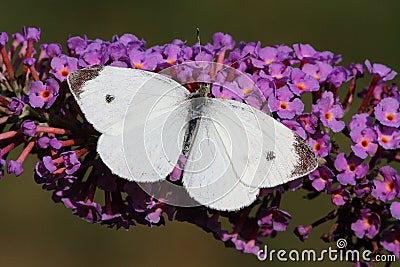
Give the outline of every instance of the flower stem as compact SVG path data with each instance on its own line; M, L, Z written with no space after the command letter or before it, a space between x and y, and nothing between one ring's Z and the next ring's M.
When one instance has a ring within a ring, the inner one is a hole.
M48 60L46 65L45 68L42 78L42 80L46 80L49 74L51 67L51 62L53 58L54 57L50 57Z
M329 221L333 219L337 216L337 212L339 212L335 209L330 212L324 217L312 223L311 226L314 228L320 225L325 222Z
M0 96L0 103L7 106L10 104L10 101L4 97L2 96Z
M323 240L326 242L330 242L334 241L332 239L333 232L337 229L338 223L334 223L328 232L328 233L323 234L321 238Z
M0 117L0 125L6 123L10 116L2 116L4 117Z
M106 214L112 214L112 209L111 196L111 192L107 191L104 191L105 195L105 200Z
M56 166L60 165L63 161L63 156L61 156L55 159L52 160L54 161L52 161L55 166Z
M279 208L281 202L281 198L282 194L279 190L275 190L276 194L275 192L275 196L271 204L271 207L274 207Z
M16 147L16 143L14 142L13 142L9 144L8 145L1 149L0 150L0 157L1 157L8 153Z
M227 50L225 50L219 54L217 60L215 69L215 73L210 73L210 76L214 78L215 78L214 75L216 76L220 70L221 70L223 66L223 62L225 57L225 51ZM211 72L213 71L212 69Z
M367 107L369 103L371 97L376 86L380 79L380 77L374 74L370 85L367 92L366 96L365 96L361 105L359 109L358 110L358 114L363 113Z
M79 150L75 150L75 151L77 158L79 158L86 154L86 153L90 151L90 149L88 147L84 147L86 148L83 148Z
M34 66L33 65L29 67L29 69L31 73L32 77L34 80L34 81L38 81L39 79L38 73L37 72Z
M3 133L0 134L0 140L2 140L6 139L11 138L21 133L21 130L17 130L15 131L11 131Z
M61 168L60 168L54 171L52 174L55 175L61 174L65 172L66 168L67 167L63 167Z
M14 72L13 68L10 62L10 58L9 58L5 47L4 46L0 48L0 53L2 57L4 65L5 65L6 69L7 72L10 80L13 81L15 79Z
M66 147L82 144L84 140L85 139L79 138L75 139L65 140L60 141L60 142L64 148L65 147Z
M345 114L348 113L351 107L352 101L353 101L354 93L356 86L356 77L355 77L351 80L348 92L346 96L345 97L344 101L342 102L342 106Z
M30 58L32 56L34 41L33 39L29 39L28 41L27 48L25 56L25 58ZM24 65L22 75L22 77L26 77L27 72L29 67L26 65Z
M33 148L35 144L35 140L33 140L28 143L28 144L24 149L21 154L18 158L17 161L21 163L23 163Z
M37 126L36 131L36 133L45 132L45 133L60 134L71 134L71 131L66 129L50 127L46 126Z

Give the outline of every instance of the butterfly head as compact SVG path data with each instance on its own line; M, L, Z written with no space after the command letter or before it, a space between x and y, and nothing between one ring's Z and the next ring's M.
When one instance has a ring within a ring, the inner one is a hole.
M196 93L201 96L203 97L207 97L211 92L211 84L209 83L203 83L203 85L202 83L198 89L197 89Z

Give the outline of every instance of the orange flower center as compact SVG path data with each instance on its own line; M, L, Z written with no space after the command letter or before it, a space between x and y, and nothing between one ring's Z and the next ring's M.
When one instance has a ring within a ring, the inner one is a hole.
M177 61L173 59L171 59L167 61L168 63L172 65L173 64Z
M325 115L325 119L330 120L332 119L332 114L330 112L326 112Z
M306 90L306 86L302 83L298 83L297 85L298 89L302 91Z
M395 119L395 118L394 114L388 113L390 114L386 114L386 119L389 121L394 121Z
M71 73L66 69L65 68L61 70L60 73L61 75L65 77L69 75L67 74Z
M142 69L143 67L143 65L139 63L134 63L134 67L138 69Z
M51 93L50 90L46 89L42 91L40 96L41 96L42 99L48 99L46 98L50 97Z
M299 119L304 123L305 127L306 126L310 125L308 124L308 120L304 118Z
M360 143L361 143L361 146L365 148L368 147L369 143L369 140L367 139L362 139Z
M285 102L280 102L280 108L284 110L286 110L288 107L287 103Z
M387 191L390 191L394 190L395 186L394 182L391 181L386 183L386 187Z
M320 80L320 76L316 75L314 75L314 78L319 81Z
M321 145L319 143L315 143L313 149L314 147L314 151L316 151L316 152L320 150L321 149Z
M373 225L373 222L371 218L366 218L364 221L366 226L367 225L369 227Z
M224 99L228 98L224 95L221 95L220 98Z
M273 62L275 61L273 60L267 60L266 63L268 65L272 63Z
M389 138L385 136L382 136L381 139L382 142L386 144L389 143Z
M355 164L352 164L348 165L348 170L351 172L355 172L356 170L356 165Z
M254 90L250 89L246 89L243 91L245 95L249 94Z

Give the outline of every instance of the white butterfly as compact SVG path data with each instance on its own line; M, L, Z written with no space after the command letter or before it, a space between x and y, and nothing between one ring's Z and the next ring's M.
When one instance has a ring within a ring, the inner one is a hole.
M249 205L256 199L260 188L268 188L283 184L310 173L317 167L316 157L304 140L285 126L263 112L241 102L226 99L206 97L210 86L204 85L195 93L191 93L179 83L160 74L141 70L106 66L97 66L72 72L67 79L72 93L89 122L102 134L98 140L97 151L104 162L116 176L140 183L144 189L152 188L148 193L166 199L166 184L172 185L165 180L178 163L182 168L182 186L171 185L176 192L173 204L184 206L197 205L201 204L217 210L236 210ZM256 96L251 101L259 101L263 106L263 100L255 94L250 94ZM153 185L157 184L165 187L155 190ZM179 190L189 196L183 197ZM194 81L190 77L186 81ZM209 69L216 68L213 64Z

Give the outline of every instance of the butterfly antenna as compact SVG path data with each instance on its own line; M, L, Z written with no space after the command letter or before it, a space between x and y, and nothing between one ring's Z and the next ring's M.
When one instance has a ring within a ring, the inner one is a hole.
M200 61L203 61L202 54L201 40L200 37L200 30L197 26L196 30L197 32L197 37L199 45L199 49ZM204 65L203 67L203 71L204 71L206 67Z
M220 72L226 70L228 68L230 68L235 64L242 60L243 60L251 55L251 54L249 51L246 55L238 59L230 64L230 65L219 70L217 71Z
M246 55L238 59L232 63L231 62L230 67L233 67L231 66L237 63L242 60L247 59L245 58L250 57L251 53L249 51Z
M199 49L200 58L203 58L201 57L202 55L201 43L200 36L200 29L198 28L196 28L197 35L197 39L199 44L199 48L200 50Z

